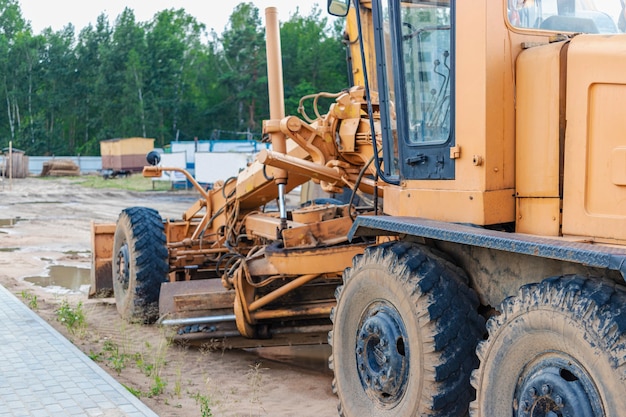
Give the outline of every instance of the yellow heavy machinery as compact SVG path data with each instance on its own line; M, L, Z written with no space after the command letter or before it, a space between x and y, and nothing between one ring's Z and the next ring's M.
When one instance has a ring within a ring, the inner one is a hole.
M624 9L619 0L477 0L469 1L329 0L329 12L347 17L347 34L355 87L340 93L327 113L312 120L284 117L277 26L273 8L267 14L268 61L271 119L263 125L274 146L237 177L203 196L179 221L163 221L155 211L145 208L126 209L115 225L94 225L94 290L113 286L120 314L131 319L154 319L183 328L183 336L244 336L262 344L309 340L330 328L331 363L341 416L471 416L475 417L622 416L626 413L626 121L626 43ZM329 192L364 193L365 207L331 201L290 210L285 203L286 192L311 178ZM278 212L263 211L264 204L277 198ZM144 175L159 175L165 167L147 167Z

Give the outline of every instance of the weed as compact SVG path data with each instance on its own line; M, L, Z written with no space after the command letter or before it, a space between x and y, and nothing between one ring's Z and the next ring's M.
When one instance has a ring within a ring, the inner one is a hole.
M38 308L38 304L37 295L31 293L24 290L21 293L22 299L26 300L28 305L30 309L35 310L39 309Z
M179 398L181 397L182 383L181 384L182 375L182 371L180 367L176 369L176 377L174 385L174 394Z
M73 308L66 299L56 311L57 320L65 326L72 335L79 334L79 335L83 333L86 327L86 320L82 302L80 302Z
M38 309L37 296L35 295L33 295L30 299L28 304L31 309L36 310Z
M193 397L191 398L195 399L196 403L200 405L200 412L202 417L212 417L213 415L210 407L211 403L210 399L206 396L199 393L197 393L191 396Z
M104 356L102 352L94 352L94 351L90 349L90 352L88 356L91 360L95 362L99 362L103 360Z
M250 369L247 373L248 383L252 392L249 399L250 404L251 408L251 416L252 414L252 409L254 405L258 405L259 408L262 408L261 399L261 395L260 391L262 387L263 372L264 368L261 368L261 362L257 362L253 365L250 365Z
M164 337L160 339L158 346L154 347L148 342L144 342L148 353L138 353L135 357L135 362L138 368L148 377L152 379L150 389L147 395L151 397L157 396L163 393L167 385L166 381L161 378L161 371L166 364L165 358L169 345L166 338Z
M200 351L202 355L205 355L214 352L220 351L223 356L228 346L225 339L211 339L200 346Z
M145 360L144 355L140 353L136 354L136 358L135 362L139 370L143 372L145 376L151 376L154 370L155 366L154 364L149 362Z
M101 355L108 361L110 365L117 373L119 375L126 366L128 361L133 357L120 351L119 346L115 343L109 340L104 342L103 348L103 352L99 355Z
M136 397L139 398L141 397L141 391L134 388L128 386L124 384L122 384L128 391Z
M159 375L154 375L153 378L153 383L150 388L149 396L152 397L157 396L163 393L167 384L167 382L162 379Z

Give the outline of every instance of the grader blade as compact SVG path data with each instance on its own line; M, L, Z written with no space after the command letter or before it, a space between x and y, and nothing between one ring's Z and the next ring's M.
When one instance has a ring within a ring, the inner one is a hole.
M237 329L233 307L235 300L235 291L225 289L219 279L201 280L170 282L162 284L159 302L161 324L179 328L172 340L193 345L210 345L217 349L250 348L276 346L322 344L327 342L327 334L331 327L327 318L315 319L321 315L327 317L331 306L313 304L274 311L266 311L257 315L259 319L281 321L281 326L267 326L261 339L243 337ZM289 319L299 316L311 317L311 319L296 321L289 323Z
M328 339L328 333L332 328L332 324L322 324L318 325L277 328L273 334L271 339L252 339L241 336L234 327L233 333L229 335L225 334L225 330L206 333L176 334L172 339L175 342L191 346L206 347L217 350L232 349L240 349L285 346L308 345L317 345L326 344Z

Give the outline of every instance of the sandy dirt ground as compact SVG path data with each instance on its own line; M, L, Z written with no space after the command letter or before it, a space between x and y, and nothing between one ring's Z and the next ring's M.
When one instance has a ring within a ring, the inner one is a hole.
M76 185L71 179L50 179L28 178L0 182L0 283L7 288L135 394L160 416L335 416L337 400L331 389L332 376L327 368L328 346L292 348L270 348L255 350L215 350L208 344L196 347L169 343L168 330L153 326L130 325L119 319L113 299L88 299L84 291L51 287L45 278L49 276L51 267L68 266L57 274L74 274L69 279L85 284L79 276L88 276L86 269L90 268L90 221L114 223L121 209L136 205L155 208L165 217L180 218L181 214L198 196L191 191L131 192L111 189L95 190ZM84 312L84 326L78 326L71 332L60 319L59 312ZM31 277L44 277L38 285L31 284Z

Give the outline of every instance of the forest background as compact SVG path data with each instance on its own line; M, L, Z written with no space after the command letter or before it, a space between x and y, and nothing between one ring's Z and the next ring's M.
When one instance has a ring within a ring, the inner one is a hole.
M156 138L155 147L164 147L173 140L214 139L261 139L262 120L269 118L265 37L259 10L251 3L241 3L235 7L222 34L211 31L182 9L169 9L158 12L149 22L137 22L132 9L127 8L112 23L104 13L97 17L96 25L88 25L77 34L71 23L58 32L48 28L36 35L22 15L18 0L0 0L0 144L0 148L8 147L9 143L31 155L99 155L101 140L134 136ZM342 19L329 23L326 13L315 7L306 17L297 12L280 24L283 62L286 115L296 115L301 96L322 91L336 92L348 87L348 79Z

